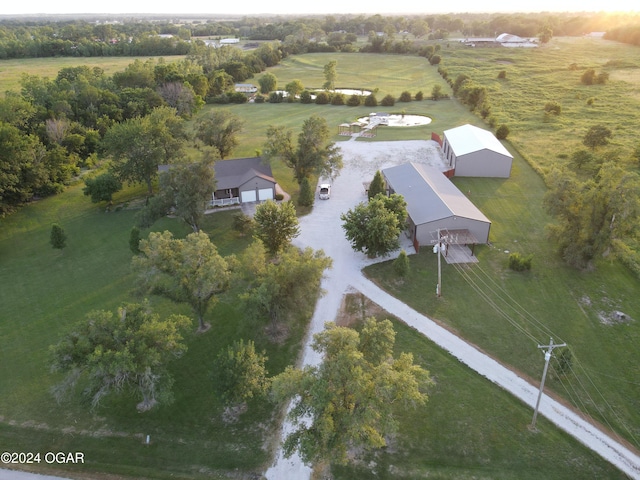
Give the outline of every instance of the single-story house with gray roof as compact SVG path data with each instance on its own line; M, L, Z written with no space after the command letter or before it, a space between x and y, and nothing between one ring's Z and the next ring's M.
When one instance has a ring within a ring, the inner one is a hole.
M508 178L510 175L513 157L497 138L489 131L468 124L444 131L442 149L449 167L455 171L455 176L478 177L489 177Z
M276 187L277 183L273 176L270 164L263 162L261 157L246 158L226 160L218 160L213 164L216 187L211 203L212 206L220 206L275 199ZM157 168L159 172L168 171L171 165L162 165Z
M489 234L491 222L439 169L421 164L406 163L381 170L390 194L397 193L403 196L407 204L409 234L417 250L420 245L432 245L437 243L438 231L445 232L449 238L448 243L466 245L485 244L489 242Z
M264 162L261 157L246 158L226 160L219 160L214 163L216 186L213 205L218 199L221 205L224 200L236 199L233 203L243 203L275 199L276 182L269 164Z

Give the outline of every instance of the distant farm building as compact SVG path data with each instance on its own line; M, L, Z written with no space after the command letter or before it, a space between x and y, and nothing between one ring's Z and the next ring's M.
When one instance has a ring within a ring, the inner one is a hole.
M523 38L513 34L503 33L494 38L486 37L464 38L466 39L460 41L468 46L475 47L538 47L537 39Z
M247 93L256 93L258 90L257 86L250 84L243 83L239 83L234 85L234 88L236 92Z
M496 137L490 132L468 124L445 131L442 148L447 164L454 172L455 176L476 177L489 177L508 178L510 175L513 157Z

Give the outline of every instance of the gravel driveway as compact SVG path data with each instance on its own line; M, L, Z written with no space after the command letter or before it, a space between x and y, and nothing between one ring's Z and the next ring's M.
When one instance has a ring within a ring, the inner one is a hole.
M325 322L335 320L344 294L353 290L359 291L389 312L425 335L464 364L516 396L533 409L539 388L530 384L505 367L429 319L380 289L361 274L362 267L375 261L352 251L341 227L340 215L367 198L362 183L370 181L377 170L409 161L437 166L442 165L440 151L435 142L426 141L374 142L357 142L352 140L338 143L344 155L344 169L332 185L331 199L324 201L316 200L312 213L301 219L301 234L294 242L296 246L323 249L333 260L333 268L327 271L322 283L324 294L319 300L310 324L308 341L304 348L302 361L304 365L317 365L321 360L320 356L309 347L312 335L322 330ZM640 480L640 457L612 439L559 403L545 395L540 405L540 414L618 467L631 478ZM311 470L295 455L286 460L279 451L274 464L265 474L269 480L304 480L310 478ZM0 479L31 480L50 480L54 478L19 472L11 472L0 469ZM401 236L402 247L409 255L415 252L408 238ZM285 422L282 432L285 436L292 426Z
M530 384L505 367L429 319L388 294L366 279L361 272L362 268L375 260L368 259L362 254L354 252L345 237L339 215L367 198L362 182L371 181L376 170L410 161L438 166L443 164L437 143L430 141L362 142L352 141L338 142L343 153L344 167L339 177L333 182L331 199L324 201L316 200L312 213L301 219L301 234L294 242L296 246L323 249L333 260L333 268L327 271L322 284L325 293L319 300L309 328L309 336L303 351L302 365L318 365L322 358L309 347L312 336L323 329L325 322L335 320L343 297L348 291L358 290L393 315L415 328L463 363L519 398L534 409L539 387ZM615 465L632 478L640 480L640 457L607 436L567 408L545 395L542 400L539 413ZM286 460L279 451L273 465L265 474L268 480L302 480L310 478L311 469L302 463L297 454ZM408 254L416 253L409 239L401 235L402 246ZM286 436L293 426L285 422L282 435Z

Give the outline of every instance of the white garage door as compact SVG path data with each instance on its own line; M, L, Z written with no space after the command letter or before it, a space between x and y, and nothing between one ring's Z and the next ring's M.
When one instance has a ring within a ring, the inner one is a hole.
M241 191L241 201L242 203L249 202L255 202L256 200L256 194L255 190L250 190L248 191Z
M268 200L273 199L273 189L269 188L267 189L260 189L258 193L258 199L262 201L264 200Z

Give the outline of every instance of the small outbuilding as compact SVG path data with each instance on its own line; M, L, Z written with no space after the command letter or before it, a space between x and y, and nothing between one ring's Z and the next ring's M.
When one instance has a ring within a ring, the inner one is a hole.
M454 171L455 176L478 177L488 177L509 178L511 170L513 157L497 138L489 131L468 124L444 131L442 149L448 165Z
M390 192L402 194L407 204L409 234L417 250L420 245L431 245L435 243L438 231L447 231L450 235L450 244L471 245L488 243L491 222L439 169L421 164L408 163L381 170Z
M242 83L235 83L234 88L235 92L237 92L249 94L256 93L258 90L257 86L253 85L254 84Z

